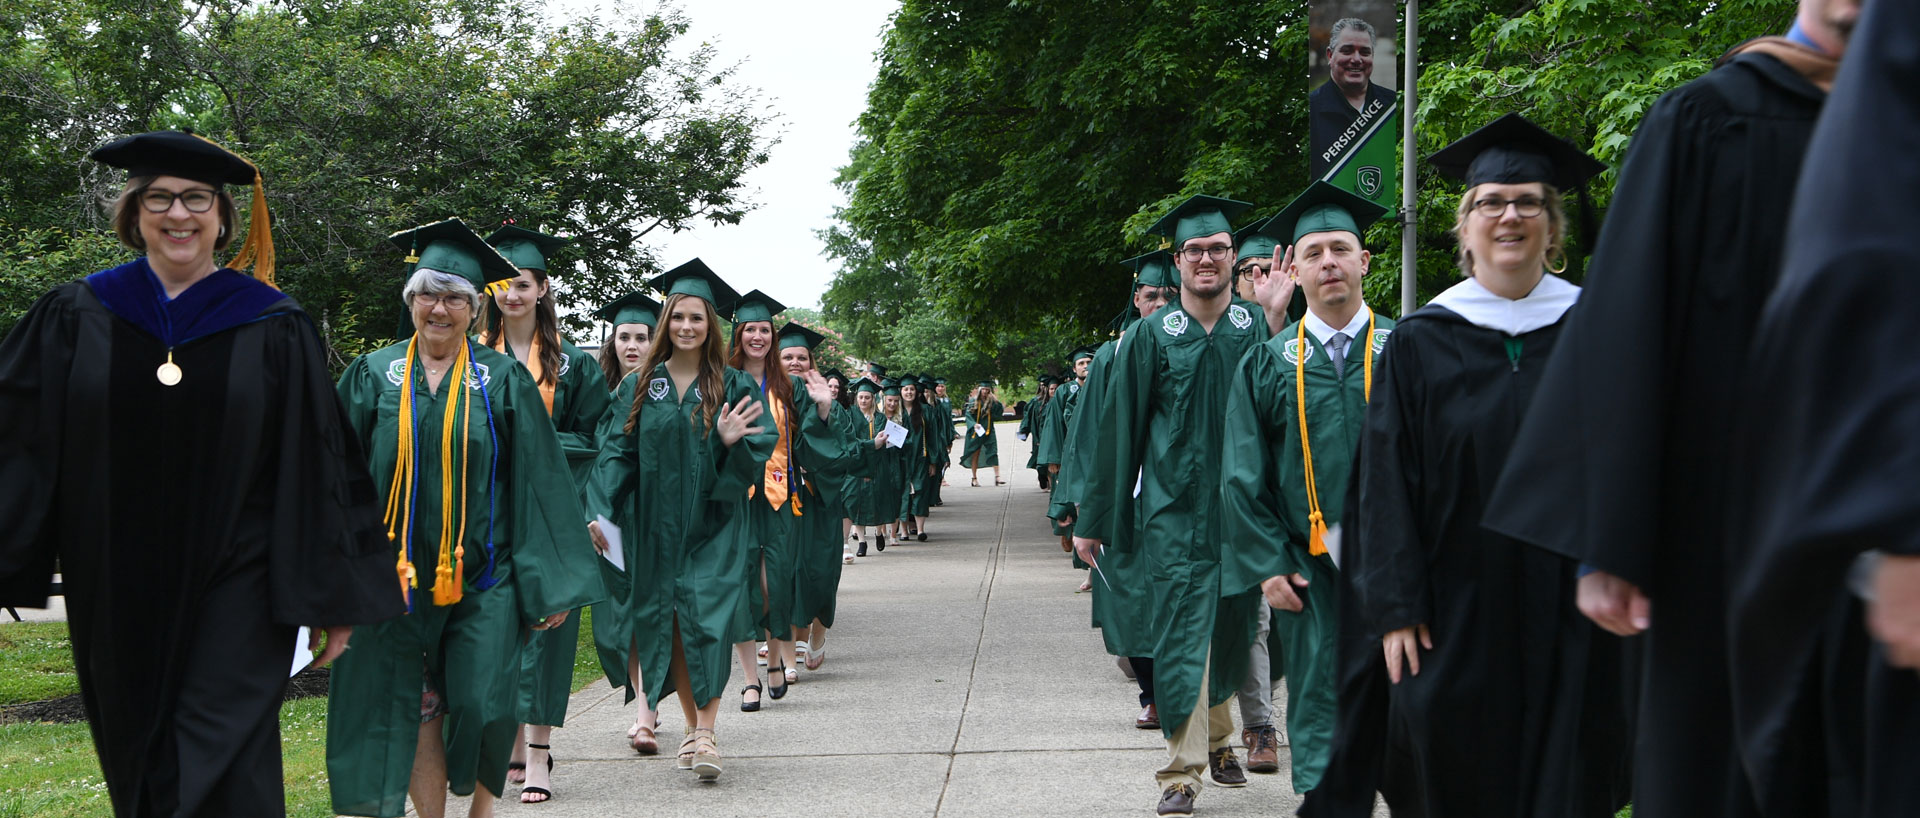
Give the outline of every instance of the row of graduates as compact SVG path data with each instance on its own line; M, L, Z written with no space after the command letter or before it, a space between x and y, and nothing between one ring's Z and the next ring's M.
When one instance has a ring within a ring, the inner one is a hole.
M862 479L848 484L846 505L850 524L845 563L868 555L868 543L883 552L891 539L895 543L913 538L926 543L931 509L942 505L941 489L952 460L952 446L957 436L945 378L907 374L889 378L884 364L868 364L866 375L849 386L845 375L835 370L827 373L851 399L842 400L856 410L854 420L862 436L880 443L875 465ZM889 423L898 428L894 436L887 435Z
M616 328L599 366L556 334L546 262L559 240L509 225L485 240L455 219L399 233L391 241L407 255L405 340L355 359L335 384L328 376L320 333L299 304L276 289L263 173L242 157L188 132L152 132L110 142L92 156L129 174L112 216L118 236L141 257L46 293L0 344L0 401L10 421L0 443L7 537L0 544L0 603L44 608L56 564L62 575L81 694L116 815L285 814L277 715L290 657L315 648L332 668L328 731L329 779L336 813L377 816L442 815L447 793L475 796L469 814L488 815L504 786L523 721L537 731L563 720L580 609L594 604L596 643L611 681L647 701L632 744L651 750L651 711L666 693L679 692L689 729L679 762L707 780L720 774L713 719L730 672L728 647L808 632L820 648L833 618L845 485L875 466L875 447L809 360L818 336L791 323L776 333L771 299L739 296L696 260L656 279L664 304L637 293L601 312ZM251 185L254 220L242 226L229 185ZM241 253L226 267L213 256L237 242ZM721 336L721 314L734 320L731 350ZM295 647L301 626L316 636Z
M809 668L823 661L842 564L839 549L855 488L898 468L811 359L821 335L791 322L775 329L781 305L757 291L741 296L696 258L652 281L663 301L634 292L599 311L614 329L599 368L553 333L545 258L559 240L511 227L484 241L456 220L396 234L414 265L405 298L414 315L414 338L355 360L340 381L340 395L370 455L374 477L391 485L386 515L411 613L374 626L336 666L329 724L330 777L336 811L357 815L400 815L407 796L437 812L446 792L473 796L478 810L503 791L521 722L528 725L524 801L550 798L546 732L564 719L580 608L594 605L594 643L609 681L642 701L628 741L641 754L658 752L657 709L666 694L677 693L688 730L677 751L679 766L709 781L722 772L715 720L737 657L752 691L780 698L798 671L797 643L810 643ZM460 299L494 289L505 318L479 345L467 337ZM512 311L533 304L533 332L515 338ZM438 530L437 563L429 567L418 532ZM767 642L768 686L760 685L753 645ZM439 363L467 376L438 390ZM731 344L723 340L721 317L732 322Z
M1191 815L1204 773L1220 786L1246 785L1232 748L1230 699L1249 683L1261 622L1270 623L1271 678L1286 677L1293 788L1305 796L1303 815L1368 815L1378 790L1397 815L1611 815L1628 799L1628 727L1619 640L1584 620L1573 604L1577 562L1482 528L1484 503L1578 288L1552 273L1567 231L1559 196L1604 168L1576 147L1511 114L1430 157L1436 168L1467 183L1458 214L1463 280L1397 323L1364 304L1361 282L1371 261L1361 237L1384 210L1331 184L1316 182L1273 217L1235 234L1230 220L1251 206L1203 195L1185 201L1153 227L1173 248L1133 260L1139 317L1112 343L1074 353L1087 375L1069 410L1063 445L1049 514L1071 535L1077 561L1092 566L1093 617L1111 654L1140 658L1171 759L1157 774L1159 815ZM1264 251L1277 257L1269 269L1249 269L1251 301L1235 296L1231 267ZM1296 288L1307 308L1290 320Z

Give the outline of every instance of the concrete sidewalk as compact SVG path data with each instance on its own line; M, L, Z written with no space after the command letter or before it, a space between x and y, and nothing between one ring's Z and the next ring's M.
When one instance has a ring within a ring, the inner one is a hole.
M1158 794L1151 775L1166 759L1159 732L1135 730L1136 688L1120 674L1089 622L1089 595L1074 592L1084 575L1072 570L1043 519L1046 497L1024 465L1028 450L1005 423L1000 452L1009 486L970 488L965 470L955 470L929 528L930 542L898 545L846 567L825 664L756 714L738 711L738 677L724 701L716 729L725 771L717 782L703 785L673 762L684 725L677 702L662 701L659 757L637 757L625 742L636 711L602 680L574 696L566 727L554 731L554 801L523 806L511 785L500 810L507 815L559 818L615 816L943 816L1151 816ZM1290 816L1299 801L1290 788L1284 746L1281 774L1255 775L1244 789L1202 787L1199 816Z

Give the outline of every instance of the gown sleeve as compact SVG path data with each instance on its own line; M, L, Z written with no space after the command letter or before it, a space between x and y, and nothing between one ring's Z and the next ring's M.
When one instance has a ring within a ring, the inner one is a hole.
M1223 432L1222 483L1225 537L1222 543L1223 595L1238 594L1273 577L1299 572L1288 544L1287 528L1280 517L1283 505L1278 449L1286 444L1289 406L1285 396L1289 385L1270 346L1263 344L1250 350L1241 362L1230 387Z
M63 402L74 353L76 322L71 295L65 286L40 298L0 344L0 419L0 506L0 519L6 520L6 535L0 542L0 605L39 608L46 605L57 552L57 541L48 521L59 479L60 447L65 428Z
M498 402L494 409L508 438L499 445L510 446L510 471L502 476L506 483L504 501L511 504L511 545L509 556L522 621L530 624L552 614L581 607L606 597L596 554L586 530L572 474L537 389L522 367L496 367L495 383L500 389L489 398Z
M845 426L836 417L837 406L830 404L828 418L823 420L818 417L818 407L807 392L803 381L794 378L795 391L794 400L796 413L799 417L798 434L801 446L797 447L800 464L807 472L809 477L819 476L822 484L846 476L855 459L854 454L844 433Z
M765 411L753 425L761 428L760 432L746 435L730 447L724 444L717 431L710 431L710 445L715 447L716 478L709 495L710 500L730 503L747 498L749 487L756 485L762 477L764 468L779 440L779 433L771 421L771 414ZM726 406L732 406L746 396L765 407L764 398L750 378L740 371L729 368L723 375Z
M1419 380L1422 369L1417 343L1408 343L1419 332L1409 333L1405 324L1388 339L1379 360L1374 393L1362 430L1355 472L1358 506L1350 507L1346 516L1360 531L1363 547L1344 549L1342 569L1350 573L1366 631L1373 636L1432 621L1432 606L1426 543L1422 542L1419 511L1414 502L1421 492L1422 460L1416 438L1427 422Z
M281 624L321 626L371 624L405 612L405 598L396 591L392 560L381 519L382 507L362 444L340 396L329 381L319 332L303 314L270 320L264 327L266 364L275 368L279 380L278 437L272 501L269 574L273 620Z
M598 426L611 405L611 397L604 387L604 378L598 367L589 365L593 358L577 348L567 347L570 357L568 371L563 377L567 396L562 412L553 417L553 425L564 453L573 471L583 484L590 474L599 449Z
M625 528L615 515L617 510L628 507L636 485L637 459L635 435L625 432L626 421L638 394L638 378L630 376L622 380L610 398L608 409L603 413L596 431L596 437L599 442L590 476L585 487L583 499L585 517L589 520L604 516Z
M1147 444L1151 384L1162 352L1149 331L1143 329L1128 333L1117 348L1099 416L1101 422L1093 440L1097 441L1083 494L1077 528L1119 550L1130 550L1135 546L1129 533L1134 530L1134 488Z

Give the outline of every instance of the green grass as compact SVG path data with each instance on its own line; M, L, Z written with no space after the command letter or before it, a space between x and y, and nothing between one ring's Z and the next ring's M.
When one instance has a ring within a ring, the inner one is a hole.
M7 622L0 625L0 706L55 698L79 693L65 622Z
M583 608L580 612L581 619L572 682L572 691L577 692L604 676L599 660L592 633L591 608Z

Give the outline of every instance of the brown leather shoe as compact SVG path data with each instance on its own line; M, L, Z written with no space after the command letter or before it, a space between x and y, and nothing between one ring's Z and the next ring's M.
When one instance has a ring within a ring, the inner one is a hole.
M1157 818L1191 818L1196 794L1191 786L1184 784L1175 784L1163 790L1156 811Z
M1245 787L1248 781L1231 747L1223 747L1211 753L1209 761L1209 768L1212 779L1216 785L1231 788Z
M1143 730L1150 730L1161 729L1156 704L1147 704L1135 720L1135 728Z
M1265 727L1244 729L1242 739L1248 749L1248 756L1245 768L1247 772L1258 773L1278 773L1277 748L1277 729L1271 725Z

